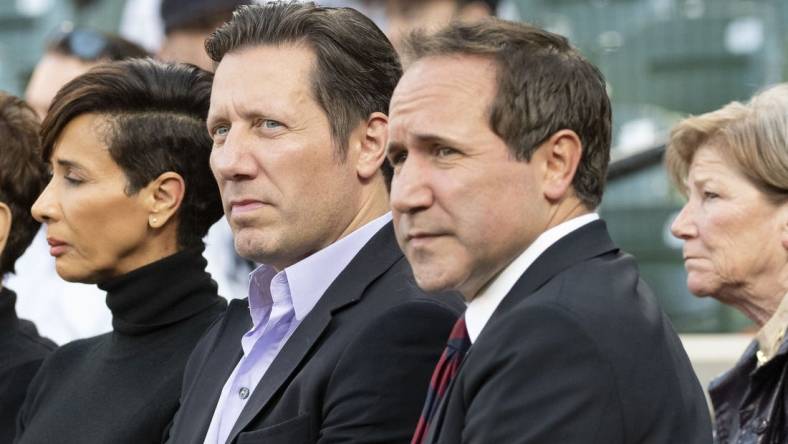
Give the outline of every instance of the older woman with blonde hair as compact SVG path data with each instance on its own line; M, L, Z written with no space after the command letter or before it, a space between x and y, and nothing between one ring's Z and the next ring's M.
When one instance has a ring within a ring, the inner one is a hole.
M782 84L763 91L746 103L733 102L719 110L682 120L673 130L666 155L667 168L679 189L689 199L672 225L672 233L684 241L683 252L689 290L697 296L708 295L740 310L760 327L757 336L735 367L712 382L709 391L716 417L716 441L720 443L788 443L788 413L786 391L788 380L788 341L783 337L788 324L788 210L788 84Z

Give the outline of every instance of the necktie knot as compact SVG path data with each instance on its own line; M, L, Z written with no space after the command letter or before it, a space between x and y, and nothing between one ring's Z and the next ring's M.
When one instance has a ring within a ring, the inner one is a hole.
M464 317L465 316L459 318L452 328L447 344L447 348L453 349L460 353L462 357L470 347L471 343Z

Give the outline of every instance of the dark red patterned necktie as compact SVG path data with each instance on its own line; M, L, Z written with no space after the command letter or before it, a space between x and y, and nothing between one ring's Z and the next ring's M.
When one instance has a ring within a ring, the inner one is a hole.
M455 376L465 355L471 344L467 330L464 317L460 317L455 324L450 334L447 346L440 358L433 373L424 406L416 430L410 444L422 444L426 437L428 428L451 381Z

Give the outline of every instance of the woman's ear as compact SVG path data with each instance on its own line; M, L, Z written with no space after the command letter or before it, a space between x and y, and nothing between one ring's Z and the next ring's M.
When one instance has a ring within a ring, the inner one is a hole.
M356 163L357 174L363 180L368 180L374 177L380 170L381 165L385 160L385 148L387 140L387 133L388 119L385 114L378 112L374 112L369 117L365 125L363 125L360 143L360 149Z
M547 199L554 202L562 200L571 193L572 185L582 154L582 143L576 133L572 130L564 129L556 132L545 141L540 148L543 152L545 163L543 189Z
M782 245L784 249L788 252L788 202L780 204L778 215L779 214L781 227L780 236Z
M10 208L4 203L0 202L0 256L4 252L10 233L12 222L12 214Z
M159 228L165 225L176 213L180 206L185 194L185 183L183 179L179 174L170 171L162 174L151 182L145 187L145 191L148 195L147 200L149 204L149 216L148 223L151 228Z

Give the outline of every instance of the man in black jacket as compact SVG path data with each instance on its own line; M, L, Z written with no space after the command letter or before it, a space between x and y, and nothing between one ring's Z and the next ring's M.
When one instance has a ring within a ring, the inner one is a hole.
M388 213L387 170L384 166L388 101L402 70L392 45L370 20L353 10L316 7L312 4L274 3L240 8L231 21L209 37L205 47L217 66L207 127L215 143L210 164L218 182L238 253L263 265L252 273L248 300L232 301L225 317L211 329L196 348L186 369L180 409L171 426L170 443L203 443L408 442L417 421L430 374L462 304L450 295L427 297L417 288L408 265L397 245Z
M524 24L493 21L472 25L455 24L432 36L415 35L404 53L412 60L392 97L388 156L394 167L391 198L397 238L409 260L420 288L427 290L459 289L470 305L453 331L447 351L436 370L413 443L705 444L711 442L710 421L703 394L678 337L639 275L635 261L615 247L595 210L601 199L610 150L611 110L602 75L561 37Z
M39 123L34 111L20 99L0 92L0 277L13 272L16 260L30 245L40 224L31 217L30 208L46 184L46 167L40 157ZM40 336L32 323L17 317L15 308L16 294L11 289L0 286L0 443L12 442L16 428L16 417L24 399L27 388L46 355L56 347L53 342Z

